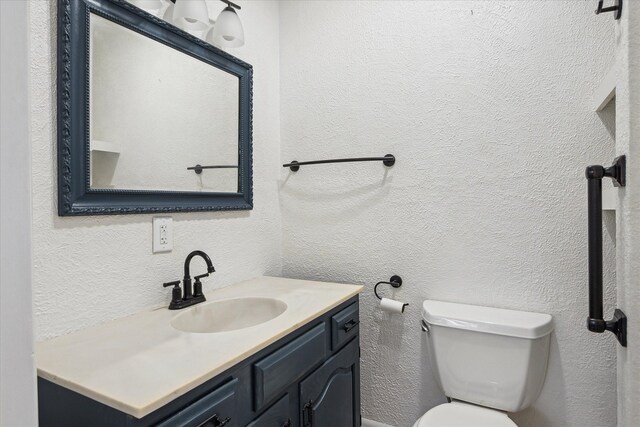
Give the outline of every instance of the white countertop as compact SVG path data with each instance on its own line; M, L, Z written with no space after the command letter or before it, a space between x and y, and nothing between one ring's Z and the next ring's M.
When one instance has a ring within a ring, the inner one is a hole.
M189 333L176 330L169 324L172 318L188 309L170 311L165 307L140 313L36 344L36 357L39 376L131 415L141 418L219 374L361 292L362 286L269 277L260 277L207 293L207 301L251 296L277 298L289 305L283 314L265 323L245 329L215 333Z

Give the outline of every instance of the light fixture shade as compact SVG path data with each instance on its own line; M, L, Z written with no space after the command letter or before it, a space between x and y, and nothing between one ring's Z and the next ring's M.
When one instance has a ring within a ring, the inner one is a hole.
M173 17L173 13L175 5L171 2L170 2L168 7L165 9L164 14L161 18L168 22L173 23L174 22Z
M217 19L213 29L207 40L216 45L223 47L239 47L244 45L244 31L240 20L235 10L228 5L220 14Z
M206 5L208 10L210 23L214 23L217 16L220 4L219 0L205 0Z
M147 12L157 16L160 12L163 6L163 2L160 0L127 0L132 4L141 9Z
M209 26L209 19L207 7L204 0L177 0L173 9L173 23L182 29L194 31L205 31Z

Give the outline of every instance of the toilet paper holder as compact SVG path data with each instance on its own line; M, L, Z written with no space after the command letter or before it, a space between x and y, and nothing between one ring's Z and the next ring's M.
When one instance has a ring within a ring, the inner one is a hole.
M389 280L388 282L386 281L381 281L377 283L374 287L374 293L376 297L380 300L382 300L382 298L378 293L377 289L379 285L383 284L387 284L392 286L394 288L398 288L402 286L402 281L401 277L397 275L393 275Z

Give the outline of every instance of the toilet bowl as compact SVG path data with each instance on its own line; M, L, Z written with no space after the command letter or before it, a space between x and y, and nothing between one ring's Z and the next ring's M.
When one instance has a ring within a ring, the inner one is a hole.
M452 402L439 405L431 409L415 422L414 427L516 427L517 425L508 417L506 413L496 410L461 402Z
M531 405L539 396L546 375L550 336L553 329L552 316L545 314L428 300L423 302L423 330L427 333L427 337L431 366L437 383L451 402L434 407L417 420L413 427L479 427L483 426L500 427L512 427L517 425L507 416L507 412L517 412Z

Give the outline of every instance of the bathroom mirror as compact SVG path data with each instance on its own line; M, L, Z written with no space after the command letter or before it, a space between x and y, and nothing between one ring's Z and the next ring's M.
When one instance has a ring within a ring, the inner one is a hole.
M58 99L59 215L117 214L242 209L252 209L251 133L252 121L252 69L250 65L122 0L59 0Z

